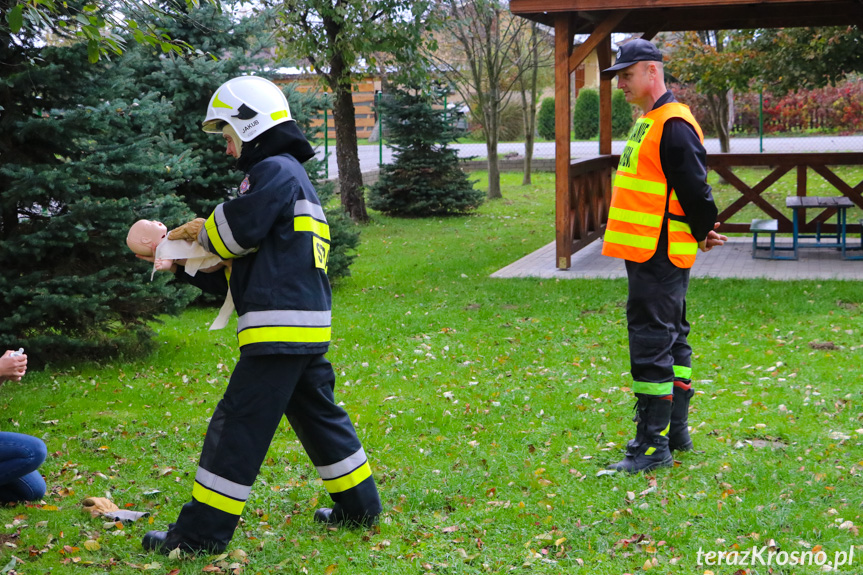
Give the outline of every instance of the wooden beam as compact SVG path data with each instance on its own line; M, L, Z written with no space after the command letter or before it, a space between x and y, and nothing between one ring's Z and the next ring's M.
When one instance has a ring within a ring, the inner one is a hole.
M742 7L751 6L755 3L760 4L771 10L790 4L802 6L816 6L826 4L829 0L759 0L755 2L751 0L510 0L510 10L515 14L543 12L569 12L630 10L645 8L666 9L670 8L677 9L681 8L704 7L716 10L732 7ZM845 0L837 3L855 4L857 0Z
M673 4L666 0L640 0L634 3L624 4L603 1L599 4L588 5L579 0L563 0L559 2L550 2L546 0L510 0L510 9L515 14L548 24L555 15L561 13L569 13L576 17L576 34L589 34L595 27L594 22L600 22L618 11L630 11L629 15L614 28L613 32L638 34L653 30L673 31L722 29L795 27L804 26L837 26L863 22L863 5L856 0L802 0L727 2L716 4L693 3Z
M662 24L657 23L650 28L645 30L640 38L648 41L652 41L652 40L663 28Z
M556 180L555 184L556 202L556 268L561 269L568 269L571 264L572 230L571 222L570 179L570 141L571 137L570 78L571 74L569 65L572 49L571 18L569 14L560 14L555 16L555 164Z
M825 0L822 5L797 5L792 3L782 6L771 7L761 4L746 6L735 6L720 8L700 7L676 8L672 11L647 8L640 10L634 10L614 29L615 33L638 33L658 28L663 31L676 31L722 29L797 27L802 26L826 26L847 25L863 18L863 9L857 5L851 5L846 2L832 2Z
M599 155L605 155L611 154L612 136L612 76L601 75L599 88L600 106L599 149ZM597 47L597 54L599 69L602 70L611 66L611 37L607 36Z
M588 39L573 52L569 60L569 71L574 72L579 65L586 59L589 54L607 39L608 39L615 28L629 13L629 11L620 11L611 14L596 26Z

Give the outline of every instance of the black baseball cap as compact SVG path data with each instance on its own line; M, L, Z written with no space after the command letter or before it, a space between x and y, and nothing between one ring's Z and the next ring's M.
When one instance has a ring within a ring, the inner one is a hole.
M636 39L622 45L618 50L616 57L616 64L602 71L603 75L626 68L638 62L645 61L651 61L662 62L663 58L661 53L657 47L651 42L641 39Z

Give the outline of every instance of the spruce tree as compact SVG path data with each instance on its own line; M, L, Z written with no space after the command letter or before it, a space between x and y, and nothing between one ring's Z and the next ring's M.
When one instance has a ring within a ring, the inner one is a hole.
M194 162L165 130L174 118L170 104L154 95L135 99L114 96L123 92L128 78L87 62L86 44L41 48L39 58L24 63L18 70L0 69L5 84L2 96L2 139L3 162L0 172L0 208L3 216L0 231L0 304L5 312L0 327L0 348L24 347L33 365L68 357L98 357L147 347L149 331L145 322L162 313L170 313L184 306L192 293L187 287L169 285L167 276L150 282L150 268L139 265L124 243L128 228L138 218L159 219L169 226L181 223L191 215L173 190L194 170ZM2 42L8 51L15 44Z
M556 131L555 128L555 100L552 98L545 98L542 101L537 117L537 131L540 137L547 140L554 140Z
M388 142L394 149L395 158L392 164L382 166L379 179L369 190L369 204L371 208L391 215L421 217L463 213L473 210L481 204L485 193L474 188L473 183L460 168L457 153L447 145L457 137L453 127L455 123L449 116L454 112L432 107L441 99L428 94L413 94L397 88L393 98L384 98L380 104L383 124L388 130Z
M589 139L596 137L599 130L600 112L600 104L598 91L594 89L583 88L578 94L573 114L573 133L575 138L580 140Z

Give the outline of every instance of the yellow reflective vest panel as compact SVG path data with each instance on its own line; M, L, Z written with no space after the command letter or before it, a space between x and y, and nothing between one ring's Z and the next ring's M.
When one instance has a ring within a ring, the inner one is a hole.
M602 254L641 263L648 260L656 251L663 220L668 219L668 253L670 261L677 267L690 268L694 263L697 250L697 242L693 236L675 191L670 190L661 166L659 148L664 126L669 119L680 118L692 125L703 144L703 132L687 106L676 102L671 102L645 114L638 119L630 132L616 172L606 231L604 237ZM667 204L669 217L665 218Z

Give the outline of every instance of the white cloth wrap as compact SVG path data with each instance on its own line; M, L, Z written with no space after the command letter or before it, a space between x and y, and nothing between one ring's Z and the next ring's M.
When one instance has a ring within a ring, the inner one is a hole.
M222 261L220 257L207 251L199 243L186 240L170 240L166 239L157 246L155 253L155 259L169 259L173 260L186 259L185 272L192 277L201 269L205 269L214 266ZM233 300L229 289L224 302L217 316L210 326L209 330L216 330L224 328L235 308ZM154 264L153 275L155 272L155 262ZM151 273L151 281L153 276Z

